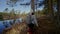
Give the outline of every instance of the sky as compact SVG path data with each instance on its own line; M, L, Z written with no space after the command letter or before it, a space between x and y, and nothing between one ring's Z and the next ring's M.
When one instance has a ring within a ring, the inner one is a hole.
M16 10L20 10L18 11L24 12L24 10L27 14L31 9L30 6L23 6L19 5L20 2L17 3L17 6L11 7L8 5L6 3L7 0L0 0L0 12L3 12L5 8L9 8L7 9L12 10L14 8ZM27 0L22 3L26 2L29 2L29 0ZM40 8L39 9L41 10L43 6Z

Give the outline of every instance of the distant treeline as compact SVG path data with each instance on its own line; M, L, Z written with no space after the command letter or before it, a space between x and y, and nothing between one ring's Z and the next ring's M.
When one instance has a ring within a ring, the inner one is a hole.
M12 19L13 18L17 15L19 15L17 14L12 14L8 13L0 12L0 20L4 20L4 18L8 19ZM17 16L17 17L18 17L19 16Z

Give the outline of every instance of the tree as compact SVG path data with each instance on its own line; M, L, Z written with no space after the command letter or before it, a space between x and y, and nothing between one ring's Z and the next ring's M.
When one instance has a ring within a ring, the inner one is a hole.
M4 13L8 13L8 8L5 8Z
M11 7L17 6L16 5L16 3L24 0L7 0L7 3L6 4L10 6ZM10 13L14 18L14 24L16 19L15 17L16 15L13 8L12 11Z
M3 16L1 14L0 16L0 20L3 20Z
M31 8L34 13L35 11L35 7L34 0L31 0Z
M15 15L16 17L15 10L13 8L10 12L11 17L14 19L14 24L16 19Z
M57 22L59 25L60 21L60 0L57 0Z
M17 6L16 5L16 3L21 1L25 1L23 0L7 0L7 3L6 4L10 6L11 7Z
M13 8L10 12L10 15L13 17L15 17L15 10Z
M48 6L48 9L49 15L51 19L52 23L54 20L54 16L53 5L53 1L52 0L48 0L48 4L47 2Z

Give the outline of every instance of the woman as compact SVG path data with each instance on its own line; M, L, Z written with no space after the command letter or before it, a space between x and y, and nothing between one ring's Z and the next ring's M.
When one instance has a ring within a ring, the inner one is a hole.
M38 28L38 24L35 16L33 12L31 14L30 12L28 16L27 17L27 25L29 28L29 33L32 34L33 34L34 30L33 32L34 26L37 26Z

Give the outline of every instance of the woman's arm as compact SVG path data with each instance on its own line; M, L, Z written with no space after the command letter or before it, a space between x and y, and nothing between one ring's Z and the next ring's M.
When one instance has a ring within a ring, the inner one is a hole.
M36 18L34 14L34 22L37 27L38 27L37 19Z

